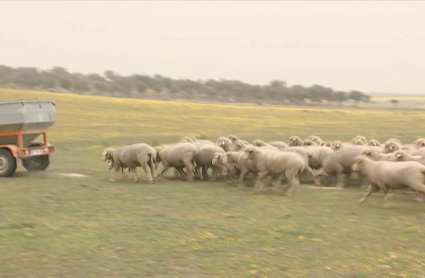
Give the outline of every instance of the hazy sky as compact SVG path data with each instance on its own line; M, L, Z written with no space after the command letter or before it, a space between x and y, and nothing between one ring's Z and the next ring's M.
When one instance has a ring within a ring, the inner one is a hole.
M318 84L341 90L357 89L368 92L425 93L425 1L408 2L404 1L310 1L293 2L285 1L232 1L168 1L149 2L145 1L43 1L1 1L0 6L0 64L12 66L33 66L44 69L59 65L73 72L94 72L101 73L105 70L112 70L121 74L159 74L175 78L203 79L212 78L236 79L250 83L264 84L273 79L286 80L289 85L300 84L306 86Z

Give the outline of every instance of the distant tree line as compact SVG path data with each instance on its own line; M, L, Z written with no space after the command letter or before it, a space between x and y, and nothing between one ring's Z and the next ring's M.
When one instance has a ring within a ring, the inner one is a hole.
M361 102L368 102L371 97L360 91L336 91L331 88L318 85L307 87L299 85L288 86L286 82L279 80L273 80L267 85L254 85L235 80L202 80L174 79L158 75L151 76L136 74L124 76L109 70L102 74L94 73L90 74L72 73L61 67L55 67L49 70L42 70L32 67L20 67L16 68L0 65L0 86L10 88L37 90L93 95L100 95L120 97L156 99L184 99L206 101L230 102L265 103L276 104L303 104L307 103L318 104L326 102L341 104L346 101Z

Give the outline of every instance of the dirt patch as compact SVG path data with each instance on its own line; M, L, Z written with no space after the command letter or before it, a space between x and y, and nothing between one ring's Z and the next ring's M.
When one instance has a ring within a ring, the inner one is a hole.
M343 188L333 187L322 187L314 186L302 185L303 188L314 189L329 190L340 190Z
M82 178L87 177L87 175L75 173L63 173L59 175L72 178Z

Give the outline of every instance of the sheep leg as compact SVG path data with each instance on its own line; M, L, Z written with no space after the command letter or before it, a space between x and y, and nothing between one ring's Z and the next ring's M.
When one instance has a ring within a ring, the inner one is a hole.
M195 166L194 166L192 161L188 161L187 160L183 161L188 171L187 175L186 176L188 181L193 181L194 179Z
M266 175L262 180L261 186L260 188L260 192L265 192L267 187L270 182L272 178L272 176Z
M359 204L361 204L366 201L367 198L373 193L379 191L380 188L374 184L370 183L368 187L368 190L366 194L359 200Z
M275 180L276 181L275 184L276 188L280 188L283 180L284 177L285 179L285 175L283 174L280 175L279 174Z
M306 172L311 175L312 178L314 183L316 186L320 186L320 182L318 182L315 175L313 170L312 169L308 164L306 168L304 171L305 172Z
M423 184L418 183L410 186L411 189L417 192L415 193L421 197L417 197L413 199L420 202L422 202L424 201L423 198L425 194L425 185Z
M148 163L149 170L152 178L152 180L155 176L155 165L153 164L155 164L151 159Z
M159 177L163 175L170 167L169 165L163 167L165 168L159 173L157 177Z
M215 181L217 180L217 177L219 173L219 171L218 167L215 166L211 168L213 169L212 172L212 180Z
M287 188L284 193L285 195L286 196L291 197L296 191L296 190L300 183L299 179L297 174L290 173L286 173L286 177L288 178L288 184Z
M204 165L203 167L202 165L202 176L203 180L207 180L209 179L208 174L208 166Z
M267 172L263 171L258 173L257 180L255 184L255 189L259 192L263 191L265 187L265 182L267 174Z
M152 174L151 169L147 164L144 164L143 168L147 176L148 180L150 184L153 184L154 182Z
M243 170L242 170L239 176L239 178L236 183L237 185L237 187L245 188L246 187L244 183L244 179L248 173L249 171L245 169Z
M135 183L139 182L140 179L139 178L137 175L137 171L135 167L134 168L130 167L129 168L130 173L132 173L134 177L134 182L137 182Z
M174 178L178 179L179 177L180 172L179 171L178 169L174 168Z
M344 188L344 183L345 177L346 175L340 172L336 174L336 187L340 188Z

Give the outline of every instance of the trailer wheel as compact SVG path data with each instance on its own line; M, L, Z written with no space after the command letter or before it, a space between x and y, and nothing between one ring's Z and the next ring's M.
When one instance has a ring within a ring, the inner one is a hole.
M49 156L47 155L42 155L38 156L35 156L22 159L22 164L27 171L42 171L46 170L50 163Z
M6 149L0 149L0 177L9 177L13 175L16 170L17 166L16 160L12 155L10 151Z

